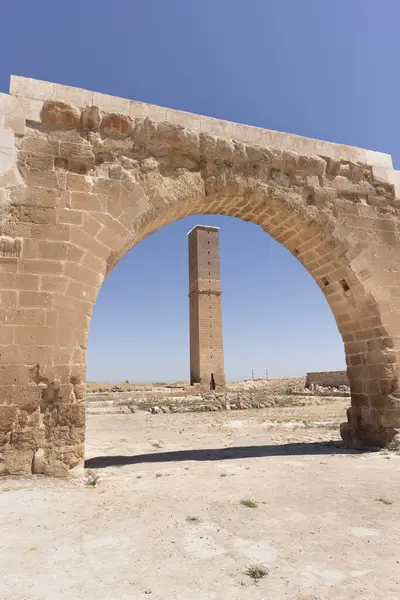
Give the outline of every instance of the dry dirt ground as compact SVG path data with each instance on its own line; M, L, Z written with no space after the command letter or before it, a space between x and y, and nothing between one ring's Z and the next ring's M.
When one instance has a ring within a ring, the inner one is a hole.
M335 423L343 420L347 399L321 405L210 413L105 415L88 417L87 446L88 467L100 477L96 486L86 485L81 479L7 478L0 480L1 545L0 599L8 600L132 600L149 598L153 600L349 600L396 600L400 598L400 455L384 452L346 452L341 448ZM256 582L245 572L252 565L261 565L267 574Z

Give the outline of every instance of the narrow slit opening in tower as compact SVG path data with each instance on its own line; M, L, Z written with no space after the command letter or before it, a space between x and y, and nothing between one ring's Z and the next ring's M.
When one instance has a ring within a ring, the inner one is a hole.
M345 279L341 279L343 280L340 280L340 284L344 292L346 293L350 292L350 288Z

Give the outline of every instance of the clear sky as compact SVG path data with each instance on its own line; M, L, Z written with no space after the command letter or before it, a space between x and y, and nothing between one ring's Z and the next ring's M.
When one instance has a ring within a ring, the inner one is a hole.
M220 118L391 153L396 167L400 169L400 80L398 74L400 51L400 0L392 0L146 0L69 0L68 4L50 0L0 0L0 91L7 92L10 73L66 84ZM319 288L297 260L258 227L228 217L196 216L171 224L144 240L123 258L105 282L96 301L89 335L88 379L108 381L150 381L188 378L187 233L196 222L220 226L221 275L223 288L223 319L227 378L233 380L250 376L252 367L260 377L267 366L270 377L302 374L307 371L344 368L343 346L330 310Z

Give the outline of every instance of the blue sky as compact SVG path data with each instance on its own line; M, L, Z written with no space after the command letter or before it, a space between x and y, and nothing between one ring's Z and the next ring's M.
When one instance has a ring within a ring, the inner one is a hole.
M2 0L0 7L0 91L7 92L11 73L75 86L211 116L391 153L396 167L400 167L399 112L400 85L398 76L400 0L204 0L195 3L188 0L70 0L66 5L48 0ZM220 240L226 373L229 380L250 376L252 367L260 377L267 366L270 377L302 374L308 370L326 370L344 367L343 346L330 310L319 288L297 260L258 227L228 217L196 216L171 224L144 240L124 257L104 283L95 306L89 335L88 378L93 380L130 381L171 380L188 377L187 233L196 222L220 226Z

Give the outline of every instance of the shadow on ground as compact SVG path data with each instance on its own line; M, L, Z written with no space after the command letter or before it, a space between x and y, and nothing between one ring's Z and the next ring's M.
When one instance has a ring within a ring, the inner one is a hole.
M347 449L339 442L309 442L305 443L292 443L272 445L252 446L232 447L213 449L197 449L135 455L98 456L85 460L85 468L104 468L114 466L121 466L145 463L156 463L190 461L212 461L247 458L282 456L315 455L350 454L356 454L380 450L376 448L365 448L357 450Z

